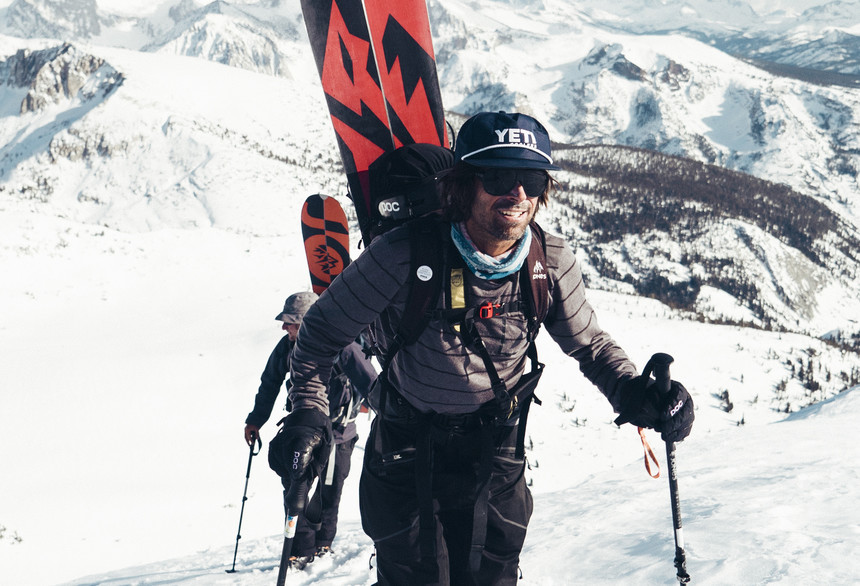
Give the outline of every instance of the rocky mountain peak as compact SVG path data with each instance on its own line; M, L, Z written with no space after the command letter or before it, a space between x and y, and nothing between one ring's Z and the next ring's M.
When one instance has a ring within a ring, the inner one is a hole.
M106 95L122 83L124 77L101 58L81 51L68 42L59 46L33 51L21 49L0 64L0 80L7 85L17 87L30 87L21 104L20 113L24 113L42 110L48 105L79 97L83 100L88 100L97 95Z

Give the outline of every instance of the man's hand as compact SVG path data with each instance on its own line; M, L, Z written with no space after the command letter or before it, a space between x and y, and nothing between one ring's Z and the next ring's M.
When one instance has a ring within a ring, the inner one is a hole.
M284 419L283 428L269 445L269 466L282 477L287 476L295 482L319 473L326 464L332 439L331 422L328 416L315 409L302 409L294 411Z
M663 397L660 426L654 429L660 431L662 439L666 442L680 442L690 434L695 417L693 400L684 386L676 381L672 381L670 391Z
M617 425L629 422L636 426L650 428L660 432L663 440L667 442L680 442L689 435L695 417L693 401L683 384L672 380L669 392L665 394L660 393L652 380L643 376L638 376L623 383L621 390L621 413L615 421Z
M246 424L244 431L244 435L246 443L251 446L255 443L260 436L259 431L259 427L251 424Z

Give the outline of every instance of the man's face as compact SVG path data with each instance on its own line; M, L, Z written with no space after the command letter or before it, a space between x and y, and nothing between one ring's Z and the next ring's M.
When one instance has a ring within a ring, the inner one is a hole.
M292 342L295 342L300 328L300 324L290 323L284 323L282 329L286 331L289 338Z
M472 204L471 214L465 225L471 238L482 252L495 256L502 254L511 248L524 235L526 228L535 215L539 197L527 197L522 186L518 182L506 195L494 196L486 192L481 181L476 178L476 194Z

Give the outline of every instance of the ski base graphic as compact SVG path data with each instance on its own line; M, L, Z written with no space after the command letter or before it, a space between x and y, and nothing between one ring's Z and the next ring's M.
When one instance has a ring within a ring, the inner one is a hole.
M302 206L301 227L313 291L318 294L322 294L335 277L341 273L349 264L349 237L347 219L343 209L337 200L332 197L320 194L308 196Z

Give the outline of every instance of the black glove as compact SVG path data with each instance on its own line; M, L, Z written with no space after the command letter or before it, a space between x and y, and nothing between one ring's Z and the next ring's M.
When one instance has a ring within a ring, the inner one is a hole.
M693 401L683 384L672 380L669 393L660 393L654 381L649 377L639 376L622 383L621 391L621 413L614 422L618 425L629 422L636 426L651 428L661 433L662 439L667 442L680 442L689 435L695 417Z
M270 467L283 478L289 477L293 482L316 476L325 466L329 455L332 439L331 420L316 408L295 410L282 420L283 425L269 446L268 458Z

